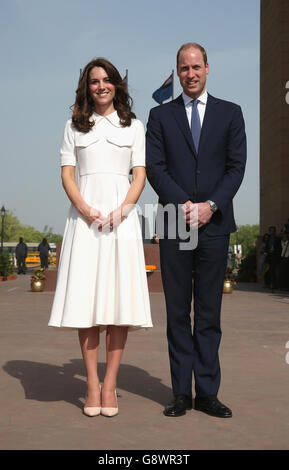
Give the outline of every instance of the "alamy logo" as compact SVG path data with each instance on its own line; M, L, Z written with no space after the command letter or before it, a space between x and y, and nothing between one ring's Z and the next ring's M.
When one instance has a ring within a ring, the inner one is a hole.
M125 217L129 220L125 223L129 223L131 217L134 211L138 213L141 231L138 233L141 239L142 234L150 232L150 214L155 218L154 227L154 233L160 239L168 238L169 239L179 240L179 250L192 250L196 248L198 243L198 226L199 220L197 203L190 206L183 204L176 205L172 204L168 204L164 206L160 204L144 204L144 214L139 204L127 204L123 210L120 205L117 210L111 211L113 209L100 204L97 208L90 207L90 228L96 237L114 232L114 236L124 238L130 239L134 232L130 231L126 234L120 230L118 234L117 229Z

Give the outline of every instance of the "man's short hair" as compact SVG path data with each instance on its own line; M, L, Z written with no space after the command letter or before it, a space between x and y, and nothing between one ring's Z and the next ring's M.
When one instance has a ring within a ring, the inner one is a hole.
M180 53L184 50L191 48L199 49L201 51L205 66L207 63L207 54L205 49L200 44L196 43L184 43L180 48L177 53L177 68L178 66Z

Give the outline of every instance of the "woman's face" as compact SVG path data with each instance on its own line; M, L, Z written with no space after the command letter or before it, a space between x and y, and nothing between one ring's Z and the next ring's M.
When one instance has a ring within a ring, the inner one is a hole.
M106 71L101 67L95 67L90 70L89 76L89 88L90 92L95 104L96 109L113 107L113 99L115 95L115 86L111 82Z

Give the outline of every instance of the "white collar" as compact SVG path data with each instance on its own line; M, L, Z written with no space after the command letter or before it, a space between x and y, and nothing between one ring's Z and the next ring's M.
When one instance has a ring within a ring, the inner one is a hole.
M197 98L202 104L206 104L207 103L208 95L207 91L206 90ZM183 92L182 94L183 102L184 100L184 105L187 106L191 102L193 98L190 97Z
M119 117L116 110L115 111L105 116L99 115L98 113L94 112L93 111L92 117L94 120L96 125L101 121L104 119L108 120L110 123L117 127L122 127L120 123Z

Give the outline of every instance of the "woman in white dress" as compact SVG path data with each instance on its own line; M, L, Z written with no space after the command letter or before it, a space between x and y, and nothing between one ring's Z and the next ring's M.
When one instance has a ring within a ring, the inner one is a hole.
M127 93L126 84L115 67L104 58L91 60L84 69L79 81L72 119L66 123L61 151L62 183L71 204L65 228L59 262L57 284L50 319L48 325L53 327L78 329L79 339L87 374L87 391L84 413L89 416L115 416L118 412L116 393L117 374L129 330L152 327L141 231L137 211L135 205L144 187L146 175L145 166L145 142L143 126L131 110L131 99ZM97 371L99 333L106 329L106 348L107 360L105 377L101 387ZM132 166L132 184L127 177ZM78 182L75 176L76 165L78 170Z

